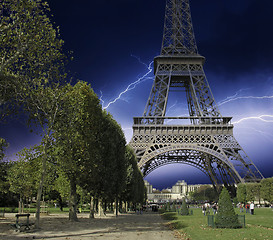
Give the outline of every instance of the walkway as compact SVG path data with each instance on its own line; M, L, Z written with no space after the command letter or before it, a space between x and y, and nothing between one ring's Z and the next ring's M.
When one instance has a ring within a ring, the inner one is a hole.
M103 218L98 219L98 218L90 220L87 214L79 214L79 222L74 223L67 220L68 216L63 214L46 216L41 218L42 230L38 232L34 232L24 233L25 232L15 233L8 224L12 222L14 218L8 218L0 220L0 239L7 240L32 239L52 239L62 240L66 239L73 240L85 240L89 239L94 240L169 240L178 240L173 231L169 230L164 224L165 222L158 214L149 212L141 215L134 214L132 213L119 215L117 218L110 214Z

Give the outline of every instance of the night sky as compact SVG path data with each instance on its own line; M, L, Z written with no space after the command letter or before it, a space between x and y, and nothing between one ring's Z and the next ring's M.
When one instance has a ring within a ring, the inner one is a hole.
M194 30L199 53L206 57L205 72L215 99L223 116L233 116L234 136L250 158L255 164L265 177L273 177L273 44L273 12L273 0L231 0L227 1L211 0L190 0ZM132 133L133 117L142 116L153 82L153 72L149 73L148 65L152 62L154 57L160 54L163 30L165 9L165 0L76 0L48 0L53 15L52 20L60 29L61 37L65 42L65 51L73 51L74 60L68 66L74 78L89 82L94 90L102 101L102 106L107 109L121 125L129 143ZM193 167L181 164L162 167L149 174L146 179L156 187L161 188L171 186L178 180L184 180L189 183L209 183L208 178L201 172ZM23 148L39 142L39 136L29 133L22 121L10 120L9 124L0 126L1 137L5 137L10 144L7 154L12 158L11 154ZM176 95L169 99L169 105L168 116L188 116L186 98ZM118 100L111 104L128 86L130 90L120 96Z

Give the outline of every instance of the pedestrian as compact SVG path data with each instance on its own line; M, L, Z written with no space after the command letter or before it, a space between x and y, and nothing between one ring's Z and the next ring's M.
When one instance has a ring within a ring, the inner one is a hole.
M250 211L251 215L254 215L254 202L251 202L250 207Z
M244 206L242 203L240 203L239 208L240 208L240 212L244 212L244 208L243 210Z
M246 213L250 213L249 212L250 205L247 203L245 207L246 209Z
M213 214L215 215L217 212L217 207L216 202L215 205L214 203L212 207L213 209Z
M206 213L206 206L204 205L203 204L202 211L205 217Z

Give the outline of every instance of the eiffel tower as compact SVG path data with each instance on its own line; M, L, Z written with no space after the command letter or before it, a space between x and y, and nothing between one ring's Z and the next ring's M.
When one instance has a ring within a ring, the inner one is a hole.
M218 108L205 75L203 68L205 58L198 54L191 17L189 0L167 0L166 6L164 30L161 52L160 56L154 57L154 69L155 79L142 117L134 117L133 136L129 145L134 148L138 159L138 166L142 170L144 177L156 169L167 164L180 163L187 164L196 167L208 176L214 186L219 184L232 185L236 183L253 182L260 181L263 177L256 167L233 136L233 126L231 122L232 117L223 117ZM188 106L189 116L167 117L166 114L168 98L173 90L183 90Z

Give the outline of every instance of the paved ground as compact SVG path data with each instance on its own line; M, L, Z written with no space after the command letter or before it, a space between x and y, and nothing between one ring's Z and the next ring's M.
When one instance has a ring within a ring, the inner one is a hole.
M0 239L7 240L32 239L53 239L62 240L66 239L75 240L85 240L89 239L100 240L158 240L170 240L179 239L176 233L170 230L166 225L166 221L162 220L159 214L149 212L141 215L138 215L134 213L120 215L116 218L115 216L110 214L103 218L89 219L87 214L79 214L79 222L69 222L67 214L52 215L41 218L41 230L36 232L32 230L28 232L15 232L10 224L15 222L15 214L9 215L4 219L0 219ZM33 216L32 219L34 221Z

